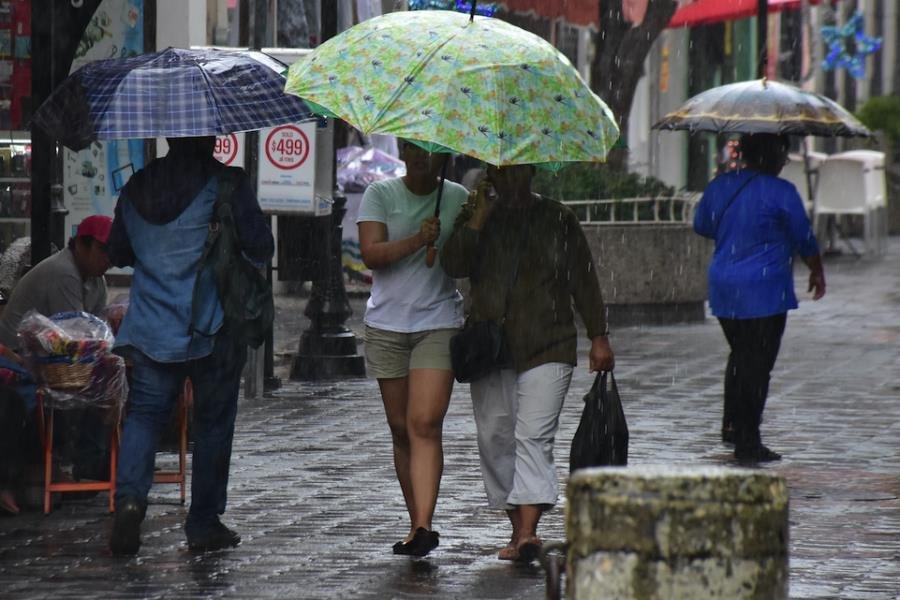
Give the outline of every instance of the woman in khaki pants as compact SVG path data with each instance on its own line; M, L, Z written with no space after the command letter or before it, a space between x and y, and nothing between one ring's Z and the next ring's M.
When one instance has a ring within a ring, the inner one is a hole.
M466 189L452 182L443 182L440 219L433 216L440 182L438 176L444 155L433 155L410 143L403 143L400 154L407 166L406 176L370 184L363 197L357 221L363 262L373 270L373 284L364 319L366 326L365 350L369 375L377 378L392 438L395 468L410 520L410 530L405 537L393 545L394 554L425 556L439 544L439 536L432 524L443 469L442 426L449 402L453 382L449 353L449 339L463 323L462 300L453 280L444 273L439 262L428 268L426 262L426 246L441 246L467 197Z

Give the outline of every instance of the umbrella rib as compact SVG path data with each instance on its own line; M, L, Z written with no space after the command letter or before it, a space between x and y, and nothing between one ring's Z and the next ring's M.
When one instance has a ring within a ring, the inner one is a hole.
M222 111L219 104L218 99L213 92L213 88L212 81L203 68L201 68L197 65L196 65L207 84L207 88L209 91L209 96L214 108L216 114L219 118L217 122L221 123ZM222 131L218 133L231 133Z
M459 35L462 30L460 27L460 31L448 36L433 48L430 52L426 53L418 63L411 70L410 75L414 77L420 73L428 64L437 52L443 48ZM373 121L373 123L379 122L389 111L398 100L401 95L408 89L408 85L402 83L384 104Z

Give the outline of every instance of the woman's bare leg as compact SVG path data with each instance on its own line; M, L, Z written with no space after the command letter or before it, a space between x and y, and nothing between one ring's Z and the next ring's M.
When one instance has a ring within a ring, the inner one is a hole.
M410 440L407 427L409 377L402 378L378 379L385 411L392 438L394 464L397 477L400 484L404 499L410 519L410 532L403 541L409 542L415 529L414 525L416 521L410 473Z
M430 531L439 490L443 467L442 432L443 420L448 408L453 383L452 372L441 369L414 369L410 371L406 422L409 442L409 474L413 499L411 512L413 529L422 527Z

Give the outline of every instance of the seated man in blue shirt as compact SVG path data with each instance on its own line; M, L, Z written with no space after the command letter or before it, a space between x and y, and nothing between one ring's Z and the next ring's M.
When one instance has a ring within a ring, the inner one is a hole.
M715 240L715 251L708 270L710 311L718 318L730 348L725 377L722 441L735 443L735 458L742 463L780 460L780 455L762 444L759 427L766 400L771 371L776 361L788 311L798 307L793 284L793 257L797 253L810 269L809 288L815 301L824 296L826 287L820 252L800 197L794 185L778 176L787 160L788 137L772 134L743 135L740 145L744 168L718 176L707 187L695 212L694 229L698 234Z

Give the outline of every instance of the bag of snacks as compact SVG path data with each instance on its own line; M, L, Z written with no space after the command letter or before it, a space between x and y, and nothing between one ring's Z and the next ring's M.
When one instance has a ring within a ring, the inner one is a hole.
M124 361L121 357L111 354L114 338L110 327L104 320L85 312L66 312L47 317L33 310L26 313L18 327L18 334L26 363L47 390L56 407L83 405L121 405L124 401L127 390Z

